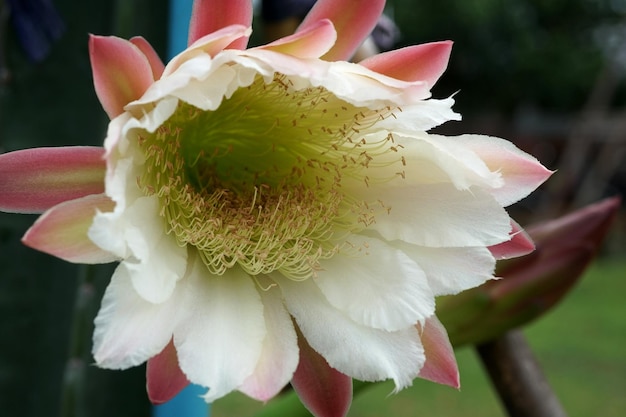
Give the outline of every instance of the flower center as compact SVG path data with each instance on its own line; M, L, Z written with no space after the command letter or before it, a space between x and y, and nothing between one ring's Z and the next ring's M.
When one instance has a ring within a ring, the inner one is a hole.
M383 134L383 139L368 144L364 134L379 120L392 115L390 108L375 110L355 106L337 98L322 87L295 90L286 77L278 75L267 85L260 76L249 86L238 89L214 111L203 111L181 101L174 114L153 133L143 132L137 140L145 156L145 168L137 183L146 195L157 195L161 204L161 214L167 222L168 232L173 234L180 245L193 245L208 268L213 274L221 274L237 264L252 275L269 273L276 270L293 279L307 279L319 268L319 260L334 256L346 234L363 228L374 221L372 208L365 202L353 198L342 187L343 178L349 177L367 183L369 178L365 173L376 155L393 148L391 135Z

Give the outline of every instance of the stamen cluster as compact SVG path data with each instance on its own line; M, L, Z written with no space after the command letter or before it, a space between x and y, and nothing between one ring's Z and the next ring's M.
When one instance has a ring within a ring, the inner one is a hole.
M214 111L203 111L183 102L179 104L174 114L153 133L143 132L137 136L137 143L145 156L145 166L142 177L137 179L138 185L145 195L157 195L161 204L161 215L181 246L193 245L211 273L221 274L237 264L251 275L266 274L276 270L293 279L307 279L319 268L319 261L333 256L339 249L346 234L359 230L374 222L377 212L389 210L382 202L371 203L353 198L342 186L343 179L349 177L363 183L367 188L378 154L398 151L391 134L373 129L377 121L393 115L391 108L373 109L354 106L334 96L321 86L297 90L285 76L278 75L268 84L259 75L250 86L240 88ZM404 163L400 155L394 161Z

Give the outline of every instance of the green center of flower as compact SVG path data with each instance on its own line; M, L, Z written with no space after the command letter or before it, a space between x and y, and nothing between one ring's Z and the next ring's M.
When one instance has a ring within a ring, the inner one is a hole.
M173 115L152 134L146 132L137 139L145 157L145 170L137 183L146 195L157 195L161 204L161 214L180 245L191 245L196 248L208 269L215 274L221 274L236 264L252 275L269 273L276 270L293 279L307 279L319 268L319 261L335 254L344 236L369 224L374 220L373 210L366 202L356 200L342 189L342 180L347 177L367 183L369 179L365 172L376 155L393 148L391 135L374 143L368 143L363 134L378 121L393 114L389 108L377 110L357 107L337 98L322 87L294 90L286 77L277 76L267 85L260 76L248 87L238 89L214 111L202 111L181 101Z

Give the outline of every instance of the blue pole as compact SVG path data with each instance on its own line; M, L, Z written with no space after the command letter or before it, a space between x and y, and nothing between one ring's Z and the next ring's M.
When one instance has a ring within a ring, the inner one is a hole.
M189 385L176 396L166 403L153 407L153 417L206 417L210 416L210 407L201 397L202 394L206 393L207 389L196 385ZM187 37L193 1L194 0L170 0L169 15L168 54L168 60L187 47Z
M189 26L189 22L192 8L193 0L170 0L169 15L168 52L168 61L187 47L187 42Z
M206 388L195 385L189 385L176 396L166 403L159 405L153 407L153 417L210 417L210 406L200 397L207 392Z

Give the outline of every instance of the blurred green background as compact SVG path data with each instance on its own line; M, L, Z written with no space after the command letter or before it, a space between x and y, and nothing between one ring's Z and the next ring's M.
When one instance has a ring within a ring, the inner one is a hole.
M456 93L457 109L465 119L439 128L443 133L485 133L505 137L534 154L549 167L560 169L545 187L511 210L521 223L554 217L568 210L626 190L626 134L624 66L626 62L626 0L440 0L436 2L388 0L386 12L395 19L402 33L398 46L445 39L455 40L450 68L433 91L436 98ZM91 325L112 266L92 268L70 265L22 246L18 240L36 217L0 213L0 414L15 416L149 416L143 368L120 372L100 370L90 364ZM45 59L36 63L27 59L12 21L3 21L0 31L0 74L11 74L0 78L0 152L31 147L103 143L107 121L93 90L87 46L87 33L114 34L125 38L143 34L164 57L167 28L167 2L163 0L70 1L54 0L66 30ZM617 416L626 413L626 303L626 226L623 210L598 262L563 305L528 329L529 340L570 416ZM444 415L497 416L504 415L470 348L459 351L463 387L460 392L417 380L414 387L389 398L390 384L374 388L357 398L350 416L409 415ZM214 405L214 416L244 416L257 405L236 394ZM259 29L252 41L260 43Z

